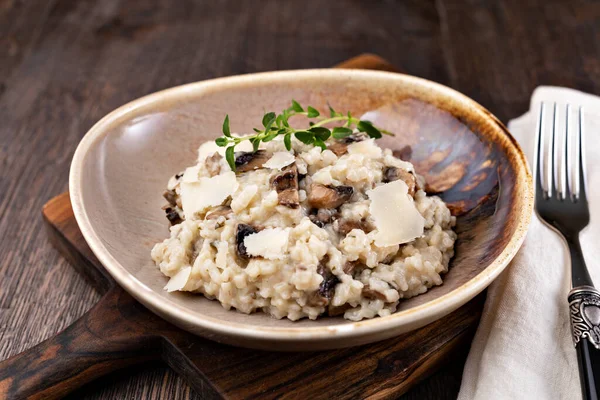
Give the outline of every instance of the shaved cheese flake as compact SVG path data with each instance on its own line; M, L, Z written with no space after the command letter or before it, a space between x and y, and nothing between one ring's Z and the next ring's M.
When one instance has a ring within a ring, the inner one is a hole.
M234 172L231 171L209 178L204 177L197 179L197 182L187 182L184 180L181 184L181 197L183 209L185 216L190 219L197 213L205 210L210 207L221 205L224 201L236 191L239 186Z
M195 165L197 166L188 167L185 171L182 178L182 182L198 182L199 178L199 173L200 165Z
M191 274L192 268L188 266L180 270L177 274L172 277L164 288L165 291L171 292L176 291L180 291L184 288L188 281Z
M405 182L401 180L397 180L380 186L367 192L367 194L371 201L369 208L370 214L374 218L377 231L375 238L375 246L382 247L396 245L409 242L423 235L425 221L423 217L417 209L411 196L408 195L408 187Z
M204 143L199 147L198 152L198 162L203 163L208 157L213 155L216 152L224 157L225 155L226 148L217 146L215 142L212 140ZM241 142L236 146L235 150L243 152L253 151L253 147L251 142L247 140ZM232 134L232 136L237 136L236 134Z
M270 260L277 259L283 259L287 250L289 232L289 228L284 229L278 228L267 228L255 233L245 236L244 243L247 253L253 256L260 256Z
M287 166L291 164L295 161L295 157L292 153L288 152L274 152L273 156L262 166L271 169L276 169L280 170Z
M375 158L382 156L382 150L379 146L374 143L374 139L370 138L372 139L367 139L362 141L353 143L348 146L348 154L361 154L368 157Z

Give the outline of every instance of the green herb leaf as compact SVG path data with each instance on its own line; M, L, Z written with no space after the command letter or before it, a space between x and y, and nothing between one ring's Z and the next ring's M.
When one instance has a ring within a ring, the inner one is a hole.
M319 116L320 115L319 111L314 108L310 106L308 106L307 109L307 114L308 118L315 118Z
M235 157L234 150L235 146L229 146L231 147L227 147L225 154L226 156L226 160L230 166L231 170L235 172L236 168L235 163Z
M292 150L291 137L291 133L287 133L284 137L284 143L287 150L290 151Z
M376 128L374 127L370 121L362 120L357 124L357 127L359 131L367 133L369 137L377 139L382 137L382 133Z
M353 131L349 128L345 127L334 127L333 129L332 136L337 139L341 139L349 136L352 135Z
M288 123L289 114L290 110L288 109L285 110L284 109L281 115L282 117L281 121L283 126L288 127L289 127L289 121Z
M253 150L254 152L258 151L260 144L261 141L260 138L256 137L257 138L251 139L251 142L253 146Z
M308 130L308 131L314 133L315 137L323 141L325 141L331 136L331 132L328 128L322 127L313 127Z
M223 147L227 146L228 142L229 142L227 138L225 137L220 137L216 139L215 142L219 147Z
M321 139L317 138L314 139L314 143L317 147L318 145L322 150L326 150L327 148L326 144Z
M223 134L227 137L231 137L229 120L229 116L227 114L226 116L223 123L222 130Z
M328 106L330 113L330 117L335 117L337 113L336 112L330 104L328 102Z
M295 137L302 142L306 144L311 144L314 142L315 138L313 133L306 131L296 131L295 133Z
M265 126L265 131L264 131L266 136L270 136L271 135L270 131L272 126L275 121L275 116L268 121L267 122Z
M291 105L292 110L296 111L297 112L304 112L304 110L300 104L296 101L292 99L292 107Z
M274 121L276 117L276 114L273 112L269 112L264 115L262 121L263 126L267 127L268 123Z
M280 134L278 133L280 132L276 131L269 134L262 139L263 142L268 142L272 140Z
M268 142L273 140L278 136L282 134L285 147L288 151L292 151L292 135L305 144L311 144L325 149L327 140L332 136L338 140L352 135L354 127L361 132L366 132L370 138L380 138L384 134L394 136L391 132L375 127L370 121L364 120L360 121L348 111L346 114L335 111L328 103L330 117L321 116L319 111L311 106L307 106L307 112L297 101L292 100L290 107L277 114L273 112L265 112L262 119L264 130L253 128L254 133L243 137L232 136L229 123L229 116L226 115L223 125L223 136L215 140L217 146L226 148L225 155L228 163L233 171L235 171L235 146L245 140L249 140L254 150L259 150L261 142ZM308 122L308 129L296 129L290 126L289 117L298 114L305 115L314 120ZM334 122L339 125L332 129L323 126Z

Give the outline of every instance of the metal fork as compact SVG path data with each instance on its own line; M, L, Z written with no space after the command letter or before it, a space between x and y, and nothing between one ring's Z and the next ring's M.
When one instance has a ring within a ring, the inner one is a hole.
M555 102L552 108L552 123L546 124L546 104L541 102L538 121L535 168L536 184L535 207L537 213L544 222L563 236L569 247L571 262L572 289L568 296L573 341L577 351L582 392L585 400L597 400L600 387L600 292L596 290L586 267L578 235L590 222L585 177L584 136L584 113L582 107L578 108L578 131L573 133L571 117L572 110L570 105L566 105L564 146L558 141L558 124L559 108ZM574 137L578 138L576 147L572 144ZM573 158L572 153L577 153Z

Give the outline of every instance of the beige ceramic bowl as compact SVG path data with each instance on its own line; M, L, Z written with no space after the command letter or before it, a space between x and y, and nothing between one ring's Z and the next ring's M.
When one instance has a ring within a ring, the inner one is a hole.
M322 69L265 73L224 78L190 84L155 93L132 102L112 112L90 129L77 148L70 172L70 193L75 216L86 240L97 257L118 283L143 304L159 315L186 330L211 339L239 346L278 350L312 350L352 346L381 340L421 327L455 310L478 294L498 276L518 250L524 238L531 217L533 193L530 173L521 150L500 122L474 101L446 87L414 77L388 72ZM247 132L258 123L265 110L283 110L292 98L325 111L327 102L339 110L350 110L355 116L368 111L373 122L396 133L396 137L381 139L380 144L391 148L414 163L418 172L426 176L429 192L440 193L458 218L456 253L443 284L420 296L401 302L398 312L390 316L357 322L334 318L301 321L277 320L262 313L248 315L223 309L219 303L197 295L164 292L166 280L150 258L152 245L168 236L168 224L161 207L164 202L161 195L170 176L195 162L197 147L206 140L212 140L219 134L224 115L229 114L233 131Z

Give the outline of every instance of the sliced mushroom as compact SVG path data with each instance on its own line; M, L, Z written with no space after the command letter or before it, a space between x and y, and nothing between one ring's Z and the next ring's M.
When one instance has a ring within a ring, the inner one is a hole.
M359 263L356 261L347 261L343 268L344 273L351 275L354 273L355 269Z
M340 306L334 306L330 304L328 308L327 315L333 317L343 315L346 311L352 308L353 308L350 304L346 303Z
M345 236L354 229L359 229L367 233L369 233L372 229L366 221L362 220L351 220L343 218L338 220L334 227L336 231L341 235Z
M308 202L315 208L322 209L320 208L330 209L337 208L352 197L354 191L351 186L336 186L317 184L312 183L310 187L310 190L308 194Z
M211 177L215 176L219 174L221 169L221 165L220 163L223 157L217 152L216 152L211 156L207 157L205 160L205 166Z
M205 215L205 220L213 220L217 219L222 216L223 216L227 217L232 211L230 207L228 206L218 206L213 210L208 212L206 216Z
M167 190L163 193L163 197L167 200L170 205L174 207L177 206L177 201L178 197L175 191L176 190Z
M335 153L338 157L344 155L347 151L349 144L365 140L368 136L364 133L358 132L351 135L347 137L342 139L338 139L328 146L328 149Z
M164 208L166 215L167 219L168 219L172 226L180 223L183 221L179 213L175 208L170 207L166 207Z
M340 281L338 277L332 273L326 265L326 261L322 261L319 265L317 272L324 278L319 287L318 292L321 296L329 300L332 298L335 292L335 288Z
M321 228L328 224L333 222L338 213L336 209L312 209L310 212L309 219L316 225Z
M414 174L408 171L401 168L393 167L386 167L383 173L383 182L387 183L390 182L395 181L400 179L406 183L408 187L408 192L413 198L417 188L417 180Z
M257 229L250 225L240 223L237 227L236 238L236 247L238 256L244 259L248 259L252 256L248 254L244 242L244 238L259 231Z
M307 303L312 306L316 306L320 307L328 305L335 292L335 287L341 281L329 269L326 265L329 259L326 255L319 265L317 271L323 278L318 290L309 295Z
M255 152L240 152L236 153L235 165L236 167L236 172L240 173L258 169L262 167L265 162L269 160L270 154L263 150L258 150Z
M293 164L286 167L280 172L275 175L271 178L271 184L278 194L279 204L295 209L299 207L300 203L298 189L298 172L296 164Z
M384 294L380 292L374 290L370 288L371 287L367 284L363 286L362 292L362 296L370 300L379 300L386 301L386 298Z
M367 268L366 265L358 261L347 261L343 268L343 270L346 274L351 275L355 278L366 268Z

